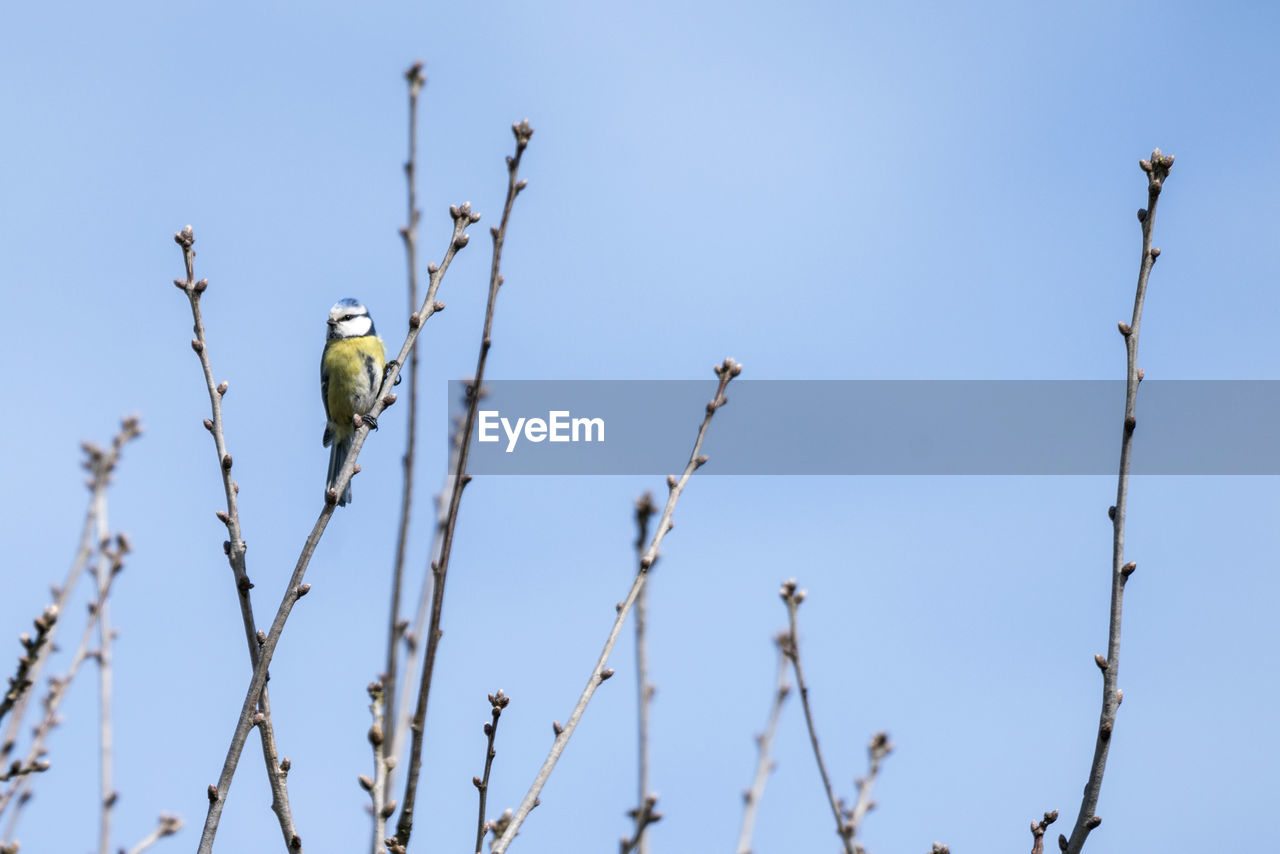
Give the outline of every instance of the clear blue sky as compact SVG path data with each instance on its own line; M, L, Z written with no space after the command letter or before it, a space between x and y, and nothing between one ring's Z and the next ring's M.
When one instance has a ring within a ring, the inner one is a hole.
M1178 158L1155 225L1161 248L1142 333L1142 366L1152 379L1279 378L1277 270L1277 8L1267 3L658 3L282 4L15 4L0 23L0 272L6 316L0 354L12 383L0 433L6 453L0 631L18 634L70 562L85 501L76 442L110 437L121 413L140 412L148 432L127 453L112 493L111 518L137 545L115 592L119 845L131 845L166 810L190 823L163 851L193 850L248 677L233 586L221 549L220 489L186 301L169 283L182 270L172 231L194 224L214 370L231 384L225 408L260 623L267 623L319 504L326 463L316 370L328 306L348 294L366 302L389 343L404 335L404 67L423 57L421 181L423 265L444 253L448 204L469 200L486 215L440 292L447 305L422 338L424 447L443 448L445 383L472 371L489 260L487 226L500 213L511 122L527 116L536 128L509 239L489 369L498 378L693 379L730 354L755 378L1120 378L1125 358L1114 323L1130 314L1146 183L1135 162L1158 145ZM666 819L652 831L655 853L731 848L774 675L770 636L785 622L778 582L795 575L811 594L802 609L803 653L832 776L847 795L872 731L887 728L895 739L862 840L875 853L923 851L937 838L959 852L1029 850L1028 822L1053 807L1074 818L1093 745L1101 684L1091 657L1105 646L1113 478L715 478L715 434L740 429L730 405L712 425L711 465L690 484L652 584L655 780ZM1276 802L1276 482L1270 478L1161 477L1133 482L1121 713L1090 851L1244 849ZM662 478L479 478L466 492L450 581L415 847L469 851L489 691L508 692L490 800L494 814L518 801L585 679L632 572L631 500ZM381 666L405 409L394 408L366 447L354 500L330 525L272 667L273 705L299 829L312 852L363 850L369 827L356 775L370 771L365 686ZM627 643L514 850L536 852L611 850L634 800L631 644ZM76 684L19 835L27 852L86 850L93 844L97 779L92 679ZM787 707L755 843L758 852L834 850L836 844L796 704ZM249 743L223 818L219 851L268 851L280 845L255 743ZM421 571L429 537L424 493L410 561ZM435 490L444 454L421 454L418 482Z

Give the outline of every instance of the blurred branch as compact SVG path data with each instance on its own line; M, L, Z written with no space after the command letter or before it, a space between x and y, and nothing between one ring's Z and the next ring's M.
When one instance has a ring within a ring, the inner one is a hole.
M635 638L638 742L637 747L637 806L627 813L634 819L652 812L652 805L648 804L651 793L649 753L649 711L655 690L648 677L647 642L646 638L647 584L641 587L635 603ZM650 492L646 492L635 502L635 518L637 526L637 538L635 545L638 560L642 560L648 537L649 520L657 511ZM637 821L631 839L635 840L632 846L641 854L648 854L648 838L643 832L646 825Z
M110 623L108 601L105 595L105 588L115 571L104 546L110 542L110 537L105 496L100 496L100 506L95 514L97 535L100 545L98 562L93 574L97 583L98 601L97 626L99 646L95 656L99 672L100 817L99 826L99 854L110 854L111 818L118 795L113 786L113 736L111 710L112 683L111 650L113 631Z
M231 476L233 462L226 445L222 407L222 400L228 389L227 382L216 383L210 359L200 300L208 285L207 279L194 279L194 232L189 225L174 237L183 252L186 279L173 281L188 298L193 316L195 336L190 344L200 361L211 405L211 417L202 422L213 438L224 490L226 509L217 511L216 516L226 527L228 538L223 545L236 585L239 607L251 666L257 667L261 639L255 623L250 592L253 586L247 574L246 546L238 513L238 485ZM287 787L288 760L280 761L271 715L269 692L264 684L256 699L257 710L261 717L259 729L264 765L272 795L272 808L277 817L287 850L301 853L302 845L293 820Z
M765 730L756 737L758 753L758 758L754 780L749 790L744 793L744 810L739 839L736 848L737 854L750 854L755 821L768 779L774 767L771 751L784 702L791 692L786 680L788 658L782 651L788 635L782 634L775 638L775 645L778 649L777 673L772 705Z
M2 839L12 839L23 807L31 796L31 774L46 770L51 764L43 759L47 735L58 722L57 709L72 679L85 658L93 656L87 647L99 613L104 609L111 582L123 566L123 557L130 549L128 537L120 533L113 547L106 526L106 491L125 444L141 435L142 429L138 416L126 416L107 450L87 441L80 445L86 456L83 466L92 474L88 484L91 495L77 554L62 587L54 589L55 601L36 622L37 640L28 641L26 634L20 639L29 652L19 664L19 672L3 702L14 711L0 755L6 758L15 746L18 731L40 669L53 651L59 616L63 615L72 590L95 552L99 554L96 595L89 605L89 615L78 650L65 676L51 678L49 690L44 699L44 714L35 729L25 760L12 762L0 782L13 782L0 795L0 815L13 805Z
M137 843L133 848L129 849L128 854L140 854L161 839L174 834L183 827L183 821L179 816L163 814L159 817L157 826L153 831Z
M883 761L894 749L887 732L882 731L873 735L868 746L868 756L869 766L867 776L855 780L857 795L854 807L845 813L851 837L855 837L865 816L875 805L875 801L871 799L871 793ZM862 846L857 845L858 852L863 852Z
M54 627L57 621L59 610L56 605L50 605L33 622L36 632L35 639L26 633L19 635L19 641L25 652L19 659L15 675L9 679L9 687L0 702L0 720L4 717L22 697L28 694L34 683L31 674L44 650L50 642Z
M518 178L519 165L533 132L527 120L512 125L517 147L515 155L507 158L508 188L500 224L490 228L493 244L490 280L483 331L474 381L470 387L469 404L461 435L461 441L445 527L438 558L432 561L432 602L414 717L410 728L412 732L409 765L404 793L394 844L388 842L388 848L395 854L407 848L413 824L425 724L431 683L441 630L443 596L462 491L469 480L466 471L471 435L475 423L488 353L492 343L491 334L497 294L503 280L500 270L501 256L511 212L516 196L526 187L526 182Z
M82 466L92 474L88 482L90 494L77 553L61 586L53 587L55 613L65 613L67 602L94 550L95 514L100 496L105 493L124 446L129 441L141 435L140 421L136 415L122 419L120 431L115 435L109 448L104 449L90 442L81 442L81 448L87 457ZM15 701L9 705L15 710L0 744L0 760L6 759L16 744L31 692L20 691ZM43 666L52 650L58 626L51 624L44 644L27 667L23 677L33 685L38 681ZM5 716L0 710L0 719Z
M617 616L589 678L566 724L562 726L557 722L554 726L556 736L551 749L520 805L491 849L492 854L503 854L532 809L537 805L540 792L558 761L596 689L613 674L613 670L604 668L623 625L645 582L648 572L657 560L661 543L674 524L672 518L678 500L694 471L706 463L708 458L701 454L701 448L711 421L716 411L728 402L724 392L730 381L741 373L742 366L729 357L714 368L719 380L715 395L705 408L705 415L685 469L678 479L673 475L668 476L669 497L649 546L640 560L638 571L626 599L617 607Z
M5 782L29 775L47 771L52 766L48 760L37 760L24 763L15 760L4 772L0 772L0 782Z
M462 438L462 419L455 418L451 426L449 439L450 449L446 473L439 493L434 496L436 519L433 540L428 552L433 563L438 562L445 533L448 526L448 497L451 496ZM434 573L428 572L424 574L413 624L403 635L407 654L400 686L415 684L421 659L418 652L425 647L421 644L423 628L427 623L434 586ZM399 690L395 722L395 743L402 746L409 730L411 711L411 693L407 690ZM479 393L482 399L485 391L481 389ZM394 756L399 756L398 746Z
M370 709L372 721L368 734L368 739L372 747L376 777L372 779L364 775L359 776L360 785L370 793L374 828L374 838L371 850L376 854L383 854L382 841L385 836L386 819L394 812L395 803L386 804L388 781L387 773L394 760L388 760L383 752L385 744L385 690L382 682L376 681L369 685L367 690L371 700Z
M475 848L475 854L481 854L483 841L486 830L490 825L485 821L485 814L488 788L492 764L496 754L494 745L498 723L502 712L510 702L510 698L500 689L494 694L489 694L488 699L491 706L491 720L485 723L484 732L487 738L487 746L483 777L473 777L473 784L477 787L479 803Z
M1032 822L1030 828L1033 838L1033 845L1032 854L1043 854L1043 838L1049 825L1056 821L1058 817L1058 811L1053 811L1044 813L1043 818L1040 822Z
M397 709L399 644L407 625L400 618L400 604L412 506L417 423L418 351L414 347L409 355L407 402L408 407L406 449L403 459L403 490L393 570L385 671L381 681L384 687L384 725L388 732L375 771L375 775L385 778L384 791L392 785L394 766L402 743L394 715ZM422 61L417 61L405 73L409 95L408 157L404 167L407 187L407 223L400 231L406 251L409 312L413 313L418 303L418 225L420 217L416 196L417 113L419 95L426 81ZM378 853L385 835L385 821L375 813L375 833L371 850Z
M629 854L640 851L646 837L645 832L648 826L661 820L663 814L656 811L657 795L651 793L644 798L638 807L628 811L628 815L633 821L633 829L630 837L623 837L620 843L620 854Z
M356 471L358 455L374 421L396 398L390 391L398 379L402 365L416 342L423 325L434 314L444 308L443 303L435 302L435 295L453 257L470 240L464 229L479 219L479 214L473 214L468 203L450 208L453 221L453 232L441 266L429 265L430 283L422 308L410 316L408 334L396 359L389 363L377 400L369 414L372 418L362 421L353 434L351 449L334 485L326 491L324 505L310 533L305 541L270 630L265 637L259 636L260 650L218 783L209 787L209 807L198 850L203 854L210 854L229 787L250 729L261 724L265 718L253 713L266 682L268 667L293 606L310 588L303 580L314 552L337 505L337 500ZM176 236L180 244L194 240L189 227ZM230 467L230 456L223 456L223 465Z
M1095 660L1103 675L1103 696L1093 759L1076 822L1063 850L1068 854L1079 854L1090 832L1101 823L1101 818L1095 815L1117 712L1123 698L1118 683L1123 597L1126 582L1137 567L1134 562L1125 562L1124 541L1132 442L1136 424L1136 394L1144 373L1137 365L1140 326L1150 272L1161 250L1152 245L1152 230L1158 199L1174 161L1173 155L1164 155L1157 147L1149 159L1138 163L1148 178L1148 205L1138 211L1142 234L1142 250L1131 321L1117 324L1125 342L1127 361L1126 399L1119 466L1116 504L1108 511L1113 523L1113 538L1108 648L1106 657L1095 655Z
M130 551L129 539L123 534L118 534L113 544L109 537L99 540L99 550L106 560L99 575L96 596L88 605L88 616L79 643L65 674L49 679L49 689L42 702L44 711L42 718L35 728L25 759L16 765L41 771L49 764L41 762L46 752L44 745L51 731L60 722L58 711L70 685L85 660L98 654L90 651L89 644L114 581L123 568L124 555ZM10 817L4 836L11 839L15 829L19 812L26 801L30 777L23 775L13 780L9 788L0 793L0 816L16 798L15 811ZM105 508L100 506L94 511L105 516ZM106 497L99 497L99 503L104 502Z

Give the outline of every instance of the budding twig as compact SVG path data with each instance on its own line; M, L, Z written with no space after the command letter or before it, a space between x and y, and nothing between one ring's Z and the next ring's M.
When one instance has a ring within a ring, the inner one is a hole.
M633 828L631 836L622 838L620 842L620 854L629 854L640 851L643 841L647 838L645 832L648 826L661 820L663 814L655 810L658 798L656 794L650 793L644 797L639 806L628 811L628 815L633 821Z
M385 671L381 680L384 687L384 716L387 733L376 773L384 777L386 789L392 784L395 757L399 755L400 741L395 718L398 689L398 659L400 643L405 627L400 617L400 603L412 508L417 423L418 351L414 347L410 352L408 370L406 448L403 458L403 488L392 578ZM416 197L417 110L419 94L426 82L422 61L417 61L405 72L409 101L408 156L404 167L407 187L407 223L401 230L406 256L409 313L414 313L418 304L418 225L420 217ZM385 836L385 819L375 810L373 851L377 852Z
M1068 854L1079 854L1091 830L1102 820L1095 814L1121 695L1118 687L1123 597L1125 585L1137 565L1124 561L1124 542L1132 441L1136 426L1136 397L1142 373L1137 364L1140 326L1150 272L1160 251L1152 245L1152 229L1159 197L1174 161L1173 155L1164 155L1157 147L1149 159L1138 163L1148 178L1148 205L1139 215L1142 234L1142 248L1132 316L1129 322L1122 325L1127 361L1126 401L1121 444L1116 503L1109 513L1113 526L1112 574L1107 655L1098 662L1103 674L1102 702L1094 754L1076 822L1063 850Z
M527 120L512 125L517 147L515 155L507 158L508 185L505 203L499 225L492 228L493 249L487 305L475 376L463 428L457 463L439 557L432 562L432 603L413 722L409 763L401 811L397 825L396 844L398 848L407 848L413 825L426 715L438 644L442 634L441 623L445 585L462 491L469 479L466 466L483 383L487 355L492 343L492 327L497 294L503 280L500 271L501 255L515 198L526 184L518 178L519 165L533 132Z
M521 803L504 830L491 847L491 854L503 854L538 801L538 796L563 752L597 687L612 673L605 666L627 616L634 605L650 569L656 561L662 541L670 530L672 517L678 500L694 471L708 460L700 452L710 423L716 411L727 402L724 392L730 381L741 373L742 366L729 357L714 368L719 380L716 394L708 405L688 462L680 478L669 477L669 496L650 543L639 562L639 569L626 598L618 608L614 623L575 707L565 725L555 724L556 736L548 755Z
M194 232L190 225L173 236L183 253L186 279L174 281L189 299L196 337L191 344L200 361L210 401L211 417L204 422L213 439L223 485L226 509L216 511L217 518L226 526L227 537L224 548L237 590L237 597L251 668L258 665L260 648L250 592L253 587L247 573L246 546L238 513L238 485L232 478L232 456L228 453L224 429L223 404L228 388L227 382L216 383L209 354L209 347L201 309L201 297L208 287L208 280L194 278ZM269 692L264 683L256 700L256 711L262 715L262 724L258 727L265 770L272 795L272 808L277 818L287 850L298 854L302 851L301 840L294 823L288 794L286 773L282 770L272 720Z
M141 435L141 425L137 416L122 418L121 427L109 447L104 449L91 442L82 442L81 447L87 457L82 466L92 474L88 484L90 495L76 555L62 584L54 589L54 602L52 606L56 613L65 613L67 602L94 550L95 512L99 505L99 498L106 490L125 444ZM11 705L13 713L0 744L0 760L6 759L15 745L32 692L20 690ZM19 676L34 686L50 653L59 627L54 623L48 627L47 638L39 650L33 651L34 658Z
M791 690L786 680L788 657L782 652L787 637L785 633L775 638L775 645L778 649L777 674L771 707L765 730L756 737L758 754L755 776L752 785L744 794L744 812L736 850L737 854L750 854L755 822L768 778L774 767L771 752L783 705Z
M798 649L797 612L807 593L799 588L795 579L789 579L783 583L780 594L788 610L789 628L782 645L783 652L791 662L794 672L812 748L820 773L822 781L837 827L846 854L857 854L853 839L853 830L846 821L839 801L834 791L819 744L808 696L808 687L804 679Z
M635 603L635 638L638 742L637 747L637 806L628 813L634 818L652 810L652 806L645 808L651 793L649 753L649 713L655 689L648 677L646 626L647 608L647 584L641 587ZM635 507L637 560L642 560L648 538L649 519L657 512L650 492L645 492L636 502ZM648 854L648 837L643 832L648 822L642 824L637 820L632 836L633 846L640 854Z
M44 713L36 727L25 758L16 766L42 771L41 760L46 751L44 745L49 735L59 722L58 711L70 685L86 660L97 655L90 650L90 643L114 581L123 566L123 556L128 549L128 539L122 536L113 543L109 538L99 539L99 550L106 558L105 569L96 588L96 594L88 608L88 616L77 647L65 674L49 679L49 688L42 702ZM30 782L29 772L16 776L9 788L0 793L0 816ZM10 836L16 824L16 809L6 829L6 836ZM100 506L93 511L105 519L105 509L100 505L106 499L99 497ZM17 797L16 808L20 808L25 799Z
M491 706L491 720L485 724L484 731L487 738L487 744L483 778L477 777L472 779L478 791L479 804L475 848L475 854L481 854L486 828L490 826L485 820L486 802L492 764L496 754L494 747L499 720L502 712L510 702L510 698L500 689L494 694L489 694L488 699Z
M162 814L158 820L157 827L149 834L137 843L133 848L129 849L128 854L141 854L161 839L174 834L183 827L183 820L176 815Z
M453 257L467 242L466 228L478 220L480 215L471 211L469 203L451 208L454 223L452 235L442 263L429 269L431 277L426 297L409 330L398 356L389 366L370 416L354 432L348 457L332 487L326 491L324 505L304 544L269 632L260 644L259 655L217 784L211 787L208 812L201 837L199 854L211 854L214 839L229 787L250 729L254 726L256 701L265 685L270 662L293 607L304 591L303 581L311 559L337 505L337 501L356 470L359 453L371 429L371 423L396 398L390 392L426 321L438 310L435 295ZM296 834L289 844L292 850L298 850L302 845Z
M110 854L111 820L117 796L113 786L113 733L111 712L112 678L112 648L113 632L109 617L109 605L105 592L111 576L122 566L105 546L110 540L105 496L101 496L96 518L96 529L100 545L98 561L94 573L97 583L99 602L97 613L98 650L94 657L98 663L99 677L100 814L99 829L99 854Z

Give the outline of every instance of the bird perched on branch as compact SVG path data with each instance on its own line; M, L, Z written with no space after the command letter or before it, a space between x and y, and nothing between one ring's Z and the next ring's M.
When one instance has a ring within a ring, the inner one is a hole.
M354 298L345 298L331 308L327 322L327 338L321 361L321 391L327 418L322 444L331 448L326 490L333 488L350 451L352 437L355 431L354 415L359 415L376 430L377 421L367 414L374 405L384 377L385 349L382 340L377 336L372 319L366 307ZM352 500L350 482L336 502L343 507Z

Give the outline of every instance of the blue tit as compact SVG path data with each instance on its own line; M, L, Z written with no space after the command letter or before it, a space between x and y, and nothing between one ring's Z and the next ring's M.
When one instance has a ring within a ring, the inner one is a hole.
M382 340L377 336L372 319L366 307L355 299L345 298L331 308L327 322L327 338L321 360L321 392L327 418L322 444L331 448L326 490L333 488L350 451L352 437L355 431L353 417L359 413L376 428L376 421L366 415L374 405L384 377L385 349ZM337 503L343 507L353 499L349 482Z

